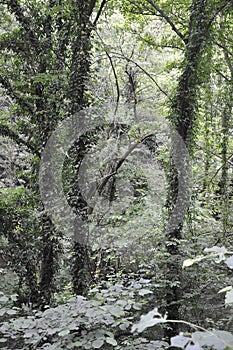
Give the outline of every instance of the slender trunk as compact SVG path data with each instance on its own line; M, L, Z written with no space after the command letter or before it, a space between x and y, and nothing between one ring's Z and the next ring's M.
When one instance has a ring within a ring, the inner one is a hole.
M226 99L225 104L222 115L222 134L223 136L221 145L222 165L222 170L220 184L220 191L222 203L222 220L223 232L222 243L226 245L228 244L228 240L227 233L229 217L229 192L228 188L229 184L229 161L228 157L229 141L229 130L231 126L231 118L232 110L233 102L232 104L233 82L233 67L231 58L228 51L226 47L226 40L223 35L222 41L223 43L223 50L226 63L230 72L231 77L230 80L226 81ZM224 26L221 22L220 26L224 34Z
M39 289L40 293L40 304L42 308L45 306L50 304L53 293L55 290L54 283L54 279L56 271L58 267L58 252L59 246L58 239L55 237L53 224L49 218L45 217L43 221L43 243L41 264L40 279Z
M229 182L229 161L228 157L229 139L230 116L231 112L231 108L230 103L227 103L223 111L222 116L222 139L221 148L222 166L221 177L219 185L219 190L221 198L222 224L223 235L221 240L222 244L227 245L228 243L228 239L227 235L229 215L229 188L228 190ZM230 89L231 95L227 95L232 97L232 88Z

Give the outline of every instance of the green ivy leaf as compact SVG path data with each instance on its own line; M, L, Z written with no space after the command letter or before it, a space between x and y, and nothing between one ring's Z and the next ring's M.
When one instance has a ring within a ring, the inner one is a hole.
M3 297L0 297L0 303L4 303L9 301L9 298L5 296L1 296Z
M58 336L63 337L69 334L70 332L71 331L67 329L65 330L64 330L58 333Z
M17 314L17 311L12 309L8 310L5 312L9 315L13 315Z
M111 344L109 345L117 346L117 342L114 338L110 337L109 337L105 339L106 343Z
M108 309L111 314L112 315L116 317L120 317L123 313L123 312L122 308L115 306L109 306L109 307Z
M97 339L96 340L92 342L92 345L94 349L98 349L102 347L104 343L104 340L101 338Z

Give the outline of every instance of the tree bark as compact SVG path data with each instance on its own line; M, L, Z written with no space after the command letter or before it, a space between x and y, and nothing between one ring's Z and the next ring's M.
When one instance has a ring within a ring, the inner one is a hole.
M178 81L178 85L173 98L169 117L172 127L175 131L175 139L182 137L183 146L187 148L187 152L191 155L192 147L192 143L194 136L194 129L196 125L196 114L198 86L201 80L199 70L203 49L207 46L210 22L209 11L210 2L205 0L195 0L192 7L189 26L189 31L185 43L185 55L183 67L183 71ZM168 221L166 236L167 251L169 255L167 266L167 272L166 276L167 284L166 300L167 306L168 319L181 319L182 294L182 273L181 266L180 247L182 236L182 230L185 211L187 208L188 186L184 186L180 188L180 182L182 178L180 173L184 170L184 177L182 181L189 180L184 178L188 173L188 161L184 151L179 154L180 150L179 145L173 144L172 154L170 160L170 166L168 178L168 193L167 197ZM165 336L168 340L179 333L179 327L175 322L171 327L166 329ZM186 207L181 208L183 215L179 212L177 200L180 195L186 200ZM176 157L178 160L180 156L180 165L177 165ZM179 193L180 189L183 193Z

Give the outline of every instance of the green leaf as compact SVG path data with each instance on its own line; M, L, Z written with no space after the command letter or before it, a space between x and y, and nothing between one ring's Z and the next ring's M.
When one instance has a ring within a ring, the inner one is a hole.
M104 340L101 338L97 339L96 340L92 342L92 345L94 349L98 349L102 347L104 343Z
M4 309L0 309L0 316L3 316L5 314L6 310L5 307Z
M180 333L180 334L176 336L171 338L171 345L177 347L183 348L189 343L191 339L190 338L183 335L183 333Z
M142 296L149 294L153 294L153 292L147 289L140 289L139 291L139 295Z
M9 315L13 315L17 314L17 311L12 309L8 310L5 312Z
M153 326L157 324L166 322L166 317L161 317L163 316L159 313L157 308L156 308L145 315L142 315L140 320L139 323L133 325L132 330L132 332L137 331L140 333L144 331L145 329Z
M204 256L200 256L192 259L186 259L183 263L182 268L188 267L191 266L195 263L201 261L202 259L206 259L205 258Z
M233 335L229 332L216 330L218 331L203 332L199 332L199 331L192 334L192 338L194 342L194 343L198 343L200 346L204 346L213 347L218 350L223 350L227 347L233 347Z
M142 306L142 304L138 302L134 304L133 307L134 310L141 310Z
M75 341L77 342L71 343L73 349L74 346L75 347L79 347L83 345L83 343L79 341Z
M105 333L108 337L113 338L114 338L114 333L109 331L105 331Z
M70 332L71 331L67 329L65 330L64 330L58 333L58 336L63 337L69 334Z
M233 289L231 290L226 293L225 300L225 305L232 305L233 307Z
M225 260L225 262L230 269L233 269L233 256L230 257Z
M10 296L10 299L13 301L17 301L18 295L16 294L14 294Z
M117 342L114 338L110 337L109 337L105 339L106 343L111 344L109 345L117 346Z
M232 286L228 286L218 291L218 293L220 293L227 292L232 290Z
M109 306L109 307L108 309L111 314L112 315L116 317L120 317L123 313L123 312L122 308L115 306Z
M1 296L3 297L0 297L0 303L4 303L9 301L9 298L5 296Z

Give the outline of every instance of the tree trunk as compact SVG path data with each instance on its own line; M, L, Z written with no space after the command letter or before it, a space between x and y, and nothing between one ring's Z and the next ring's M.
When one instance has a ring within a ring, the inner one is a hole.
M196 116L195 111L197 103L197 94L200 75L199 70L203 49L207 42L210 20L208 15L209 11L209 1L203 0L195 0L193 3L190 20L188 36L186 42L184 65L183 72L178 81L178 85L173 99L171 108L170 119L174 133L168 180L167 209L168 207L168 223L166 235L166 243L169 256L167 264L167 276L166 274L167 286L166 298L168 319L174 320L181 319L182 291L182 275L180 251L180 247L182 236L182 230L185 211L188 206L188 171L189 163L187 158L187 154L191 154L191 150L194 133L194 129L196 122ZM168 340L179 333L179 328L175 322L170 328L166 329L165 336Z
M40 282L39 286L40 294L40 305L43 309L43 307L50 304L53 293L55 290L54 283L54 279L56 271L58 267L58 253L59 245L58 240L55 236L54 227L50 219L45 217L43 221L43 241L42 256L40 276Z

